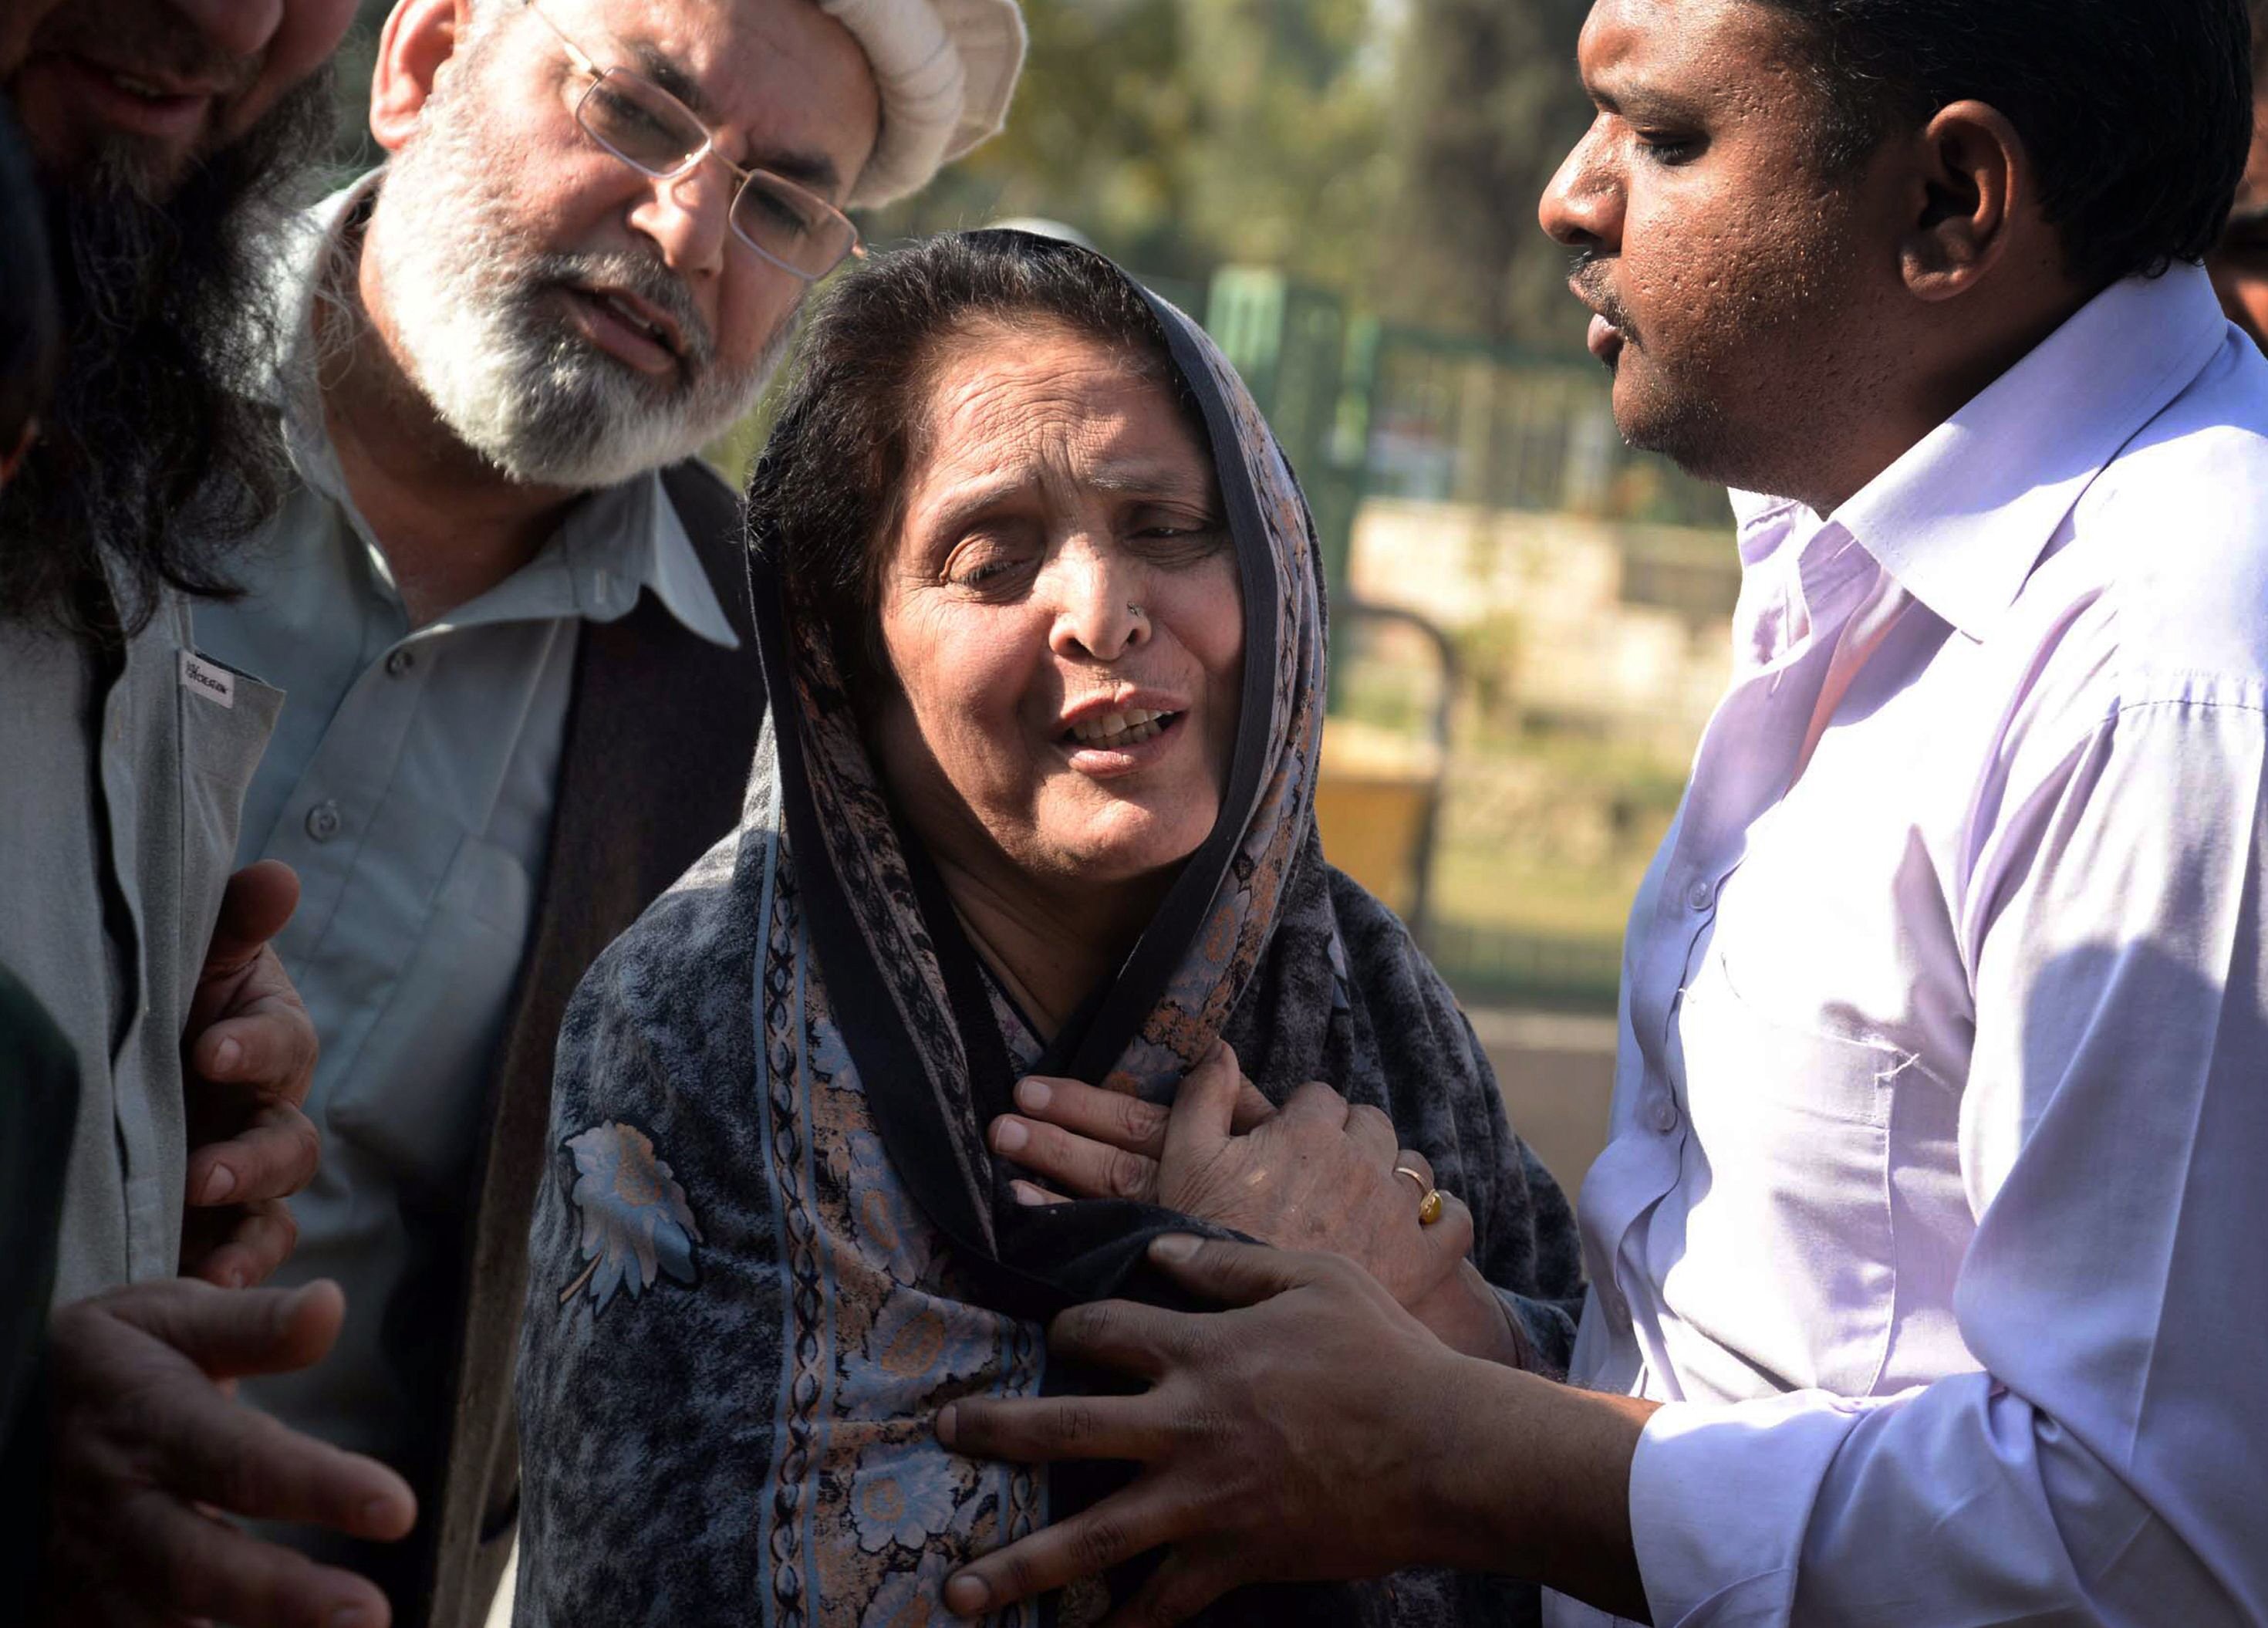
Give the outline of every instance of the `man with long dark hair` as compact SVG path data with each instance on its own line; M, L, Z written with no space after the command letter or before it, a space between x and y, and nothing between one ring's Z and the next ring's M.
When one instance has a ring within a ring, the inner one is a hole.
M2268 359L2224 318L2201 262L2220 239L2252 137L2251 33L2244 0L1597 0L1580 57L1598 115L1546 196L1626 438L1742 490L1742 593L1732 683L1700 746L1688 796L1631 913L1611 1139L1585 1182L1580 1212L1591 1286L1569 1387L1450 1354L1345 1263L1182 1238L1156 1251L1186 1288L1242 1309L1194 1316L1125 1303L1075 1309L1056 1325L1057 1350L1138 1374L1147 1394L949 1404L939 1434L976 1455L1135 1461L1128 1490L960 1573L943 1595L964 1617L1167 1545L1120 1621L1177 1622L1248 1579L1373 1575L1416 1562L1514 1572L1557 1587L1550 1620L1836 1628L2026 1623L2235 1628L2268 1621Z
M337 1289L253 1290L291 1244L283 1199L313 1172L314 1137L298 1105L314 1058L313 1030L267 942L290 912L297 886L280 866L229 877L239 805L281 697L194 651L186 596L225 591L227 557L273 504L277 472L269 422L246 389L267 342L255 325L270 217L328 129L328 61L352 9L342 0L220 5L200 0L90 0L70 6L0 4L0 85L14 104L40 178L63 343L53 393L0 500L0 957L59 1031L81 1087L70 1145L38 1149L65 1189L42 1420L53 1464L32 1505L45 1553L41 1610L67 1624L217 1617L247 1627L320 1617L381 1622L386 1605L369 1584L217 1526L208 1511L308 1520L393 1536L411 1520L408 1490L381 1468L292 1434L235 1403L224 1387L240 1374L306 1365L331 1342L342 1315ZM35 252L28 234L8 239L9 254Z

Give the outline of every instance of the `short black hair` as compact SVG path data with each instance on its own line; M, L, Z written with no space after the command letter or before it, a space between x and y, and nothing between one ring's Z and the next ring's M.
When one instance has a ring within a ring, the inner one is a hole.
M43 201L28 155L4 103L0 103L0 243L8 246L0 255L0 461L13 454L51 398L63 355L61 321Z
M2253 123L2252 18L2250 0L1756 0L1795 19L1808 35L1813 77L1830 107L1830 166L1855 167L1892 131L1911 128L1956 100L1977 99L1994 107L2014 124L2040 173L2045 217L2060 231L2068 273L2092 291L2128 276L2162 275L2175 262L2199 262L2219 240L2249 157Z
M818 617L840 631L836 645L855 698L887 676L879 634L883 552L902 518L905 483L923 454L924 411L941 343L983 323L1068 329L1122 354L1167 386L1201 446L1209 444L1201 412L1174 364L1164 327L1138 289L1109 260L1081 246L1013 230L989 230L939 236L886 254L844 275L819 302L802 336L791 387L747 491L749 527L762 546L775 549L794 615Z

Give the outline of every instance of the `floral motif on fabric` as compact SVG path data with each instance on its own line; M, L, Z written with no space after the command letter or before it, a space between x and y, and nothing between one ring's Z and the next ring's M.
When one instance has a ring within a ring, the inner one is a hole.
M782 875L766 948L763 1001L771 1172L791 1246L780 1425L766 1514L770 1621L836 1628L949 1622L939 1593L951 1568L1037 1527L1042 1502L1040 1481L1028 1468L960 1459L941 1450L932 1431L937 1409L959 1396L1036 1394L1042 1373L1044 1344L1037 1328L974 1305L956 1281L939 1238L905 1191L873 1125L858 1072L832 1017L798 917L793 890ZM997 1619L1020 1628L1038 1619L1022 1607Z
M702 1238L684 1191L644 1132L625 1123L595 1124L564 1142L579 1174L571 1196L580 1219L580 1252L589 1265L559 1293L563 1306L586 1285L595 1316L620 1288L634 1300L654 1285L659 1272L688 1285L696 1281L693 1247Z

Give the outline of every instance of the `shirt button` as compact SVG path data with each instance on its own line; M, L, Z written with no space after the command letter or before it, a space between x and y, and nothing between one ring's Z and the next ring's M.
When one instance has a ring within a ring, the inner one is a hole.
M397 648L389 653L385 661L385 671L391 677L400 678L410 671L415 666L416 659L414 652L407 648Z
M1715 899L1715 885L1711 881L1704 879L1695 880L1689 888L1686 894L1686 901L1690 910L1696 912L1707 911Z
M1675 1131L1680 1122L1680 1114L1674 1100L1666 1091L1651 1096L1646 1106L1646 1123L1656 1131L1665 1135Z
M312 807L306 818L305 828L310 838L319 843L328 843L339 833L343 821L335 801L327 799Z

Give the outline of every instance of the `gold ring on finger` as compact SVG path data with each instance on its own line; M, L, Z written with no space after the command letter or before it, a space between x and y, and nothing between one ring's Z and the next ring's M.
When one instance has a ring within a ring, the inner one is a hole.
M1440 1220L1443 1208L1443 1195L1421 1172L1409 1166L1396 1165L1394 1174L1410 1178L1421 1194L1418 1210L1418 1218L1422 1227L1431 1227Z

